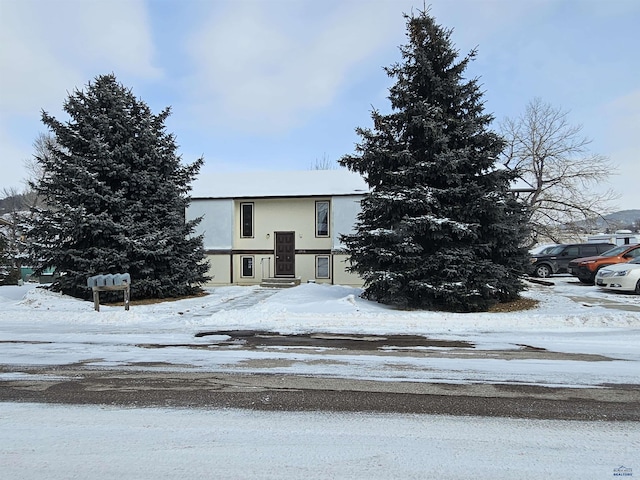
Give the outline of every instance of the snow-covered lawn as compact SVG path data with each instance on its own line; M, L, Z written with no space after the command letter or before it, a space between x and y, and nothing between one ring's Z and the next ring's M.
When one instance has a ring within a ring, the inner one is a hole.
M507 383L581 387L611 383L640 385L640 296L616 295L578 284L570 277L557 277L555 287L532 286L525 296L541 301L535 310L507 313L458 314L393 310L358 298L358 289L310 284L278 292L249 287L221 287L200 298L132 307L127 313L122 307L103 307L96 313L91 304L28 286L0 288L0 383L22 376L21 366L62 365L80 362L102 368L152 368L145 365L164 361L165 368L332 376L390 381ZM369 478L449 478L533 479L548 478L588 479L617 478L621 472L640 474L640 424L633 422L579 422L388 414L265 412L234 410L140 409L0 403L0 477L9 479L72 478L122 479L137 478ZM256 329L286 333L414 334L434 339L471 341L474 351L520 351L524 345L561 353L603 357L599 360L572 357L547 360L464 357L464 350L430 346L406 356L375 354L348 355L322 349L247 349L218 346L225 335L194 337L197 332ZM257 368L253 359L288 360ZM144 348L144 344L173 345L166 348ZM316 361L324 355L331 355L331 362ZM188 348L189 343L211 348Z

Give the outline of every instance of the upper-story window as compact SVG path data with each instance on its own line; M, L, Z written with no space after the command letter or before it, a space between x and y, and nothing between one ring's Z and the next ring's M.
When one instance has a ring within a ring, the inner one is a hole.
M316 217L316 237L325 237L329 236L329 201L318 201L315 203Z
M253 213L254 203L241 203L240 208L241 237L246 238L250 238L254 236L253 219Z

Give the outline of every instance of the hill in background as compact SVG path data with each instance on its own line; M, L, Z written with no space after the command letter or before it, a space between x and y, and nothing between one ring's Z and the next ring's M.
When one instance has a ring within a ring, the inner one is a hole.
M607 233L622 229L628 229L634 231L640 231L640 209L633 209L631 210L624 210L612 213L598 218L594 218L580 222L577 222L576 225L587 230Z

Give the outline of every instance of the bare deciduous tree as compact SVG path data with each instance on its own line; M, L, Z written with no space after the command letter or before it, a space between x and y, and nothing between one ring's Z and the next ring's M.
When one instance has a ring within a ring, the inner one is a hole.
M28 183L37 183L43 175L42 163L42 159L50 158L56 146L56 140L53 135L46 133L39 133L33 143L34 153L30 158L25 160L24 163L25 168L28 174Z
M530 208L533 243L541 239L559 242L565 235L578 233L577 223L584 225L589 219L600 218L609 211L617 196L611 189L604 191L594 188L602 184L616 170L607 157L589 152L588 147L592 140L582 136L582 126L569 124L567 112L535 98L527 106L523 115L515 119L507 118L501 125L501 132L507 143L502 161L509 169L517 169L532 191L520 196Z
M25 239L23 234L24 228L32 219L30 212L33 207L41 206L41 202L33 186L42 179L44 172L39 161L52 155L52 151L56 146L56 138L49 134L40 133L33 143L34 153L32 157L23 162L28 175L26 181L27 186L23 193L14 188L4 188L0 193L0 283L16 283L20 277L20 268L25 255Z
M20 223L26 204L27 194L20 194L16 188L4 188L0 193L0 284L13 284L17 283L20 277L20 270L22 259L22 253L24 249L24 239L21 234Z
M316 159L314 163L310 166L310 170L336 170L339 166L336 161L329 159L325 153L322 159Z

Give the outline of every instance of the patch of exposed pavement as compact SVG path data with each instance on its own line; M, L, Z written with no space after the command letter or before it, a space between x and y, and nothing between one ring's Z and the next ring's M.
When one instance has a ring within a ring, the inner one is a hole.
M268 410L388 412L581 420L626 421L640 421L640 385L603 385L599 387L574 389L512 384L433 384L415 382L383 382L364 380L298 376L234 374L164 370L160 364L153 370L146 364L143 369L97 369L77 365L60 367L11 367L14 377L0 381L0 402L35 402L65 404L121 405L134 407L237 408Z
M342 355L346 350L351 355L369 354L374 351L376 355L413 357L482 358L516 360L531 359L588 361L610 361L614 359L602 355L594 354L571 353L550 351L543 348L524 344L515 344L512 349L491 350L485 349L476 349L472 342L435 339L417 335L371 335L324 333L296 334L283 334L275 332L250 330L221 330L196 333L195 337L202 338L212 337L212 343L148 344L138 344L139 347L154 349L158 348L181 347L197 349L225 348L262 349L279 349L286 348L288 353L307 353L311 350L322 351L323 356Z
M570 296L569 298L577 303L587 307L598 306L609 309L633 312L640 312L640 305L638 305L619 300L613 300L605 298L599 298L584 296Z

